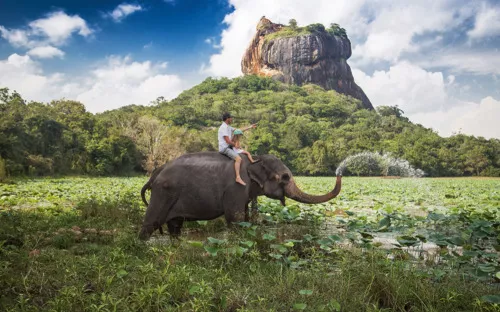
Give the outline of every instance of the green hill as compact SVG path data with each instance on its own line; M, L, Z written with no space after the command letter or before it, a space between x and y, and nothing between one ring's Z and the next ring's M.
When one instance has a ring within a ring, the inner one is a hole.
M376 111L363 110L360 101L314 85L288 86L267 78L247 76L233 79L208 79L170 101L159 98L149 107L133 105L95 115L85 112L82 103L64 100L45 104L24 102L19 94L0 88L0 167L3 162L9 175L34 174L96 174L103 175L126 174L151 168L183 153L206 150L216 150L217 142L216 132L223 112L229 111L235 115L235 127L243 126L256 122L259 127L247 133L245 141L249 151L255 154L274 154L284 160L295 174L333 175L336 167L345 157L364 151L390 153L396 157L407 159L413 166L421 169L431 176L462 176L477 175L500 176L500 140L480 138L459 134L444 139L433 131L420 125L411 123L398 107L378 107Z

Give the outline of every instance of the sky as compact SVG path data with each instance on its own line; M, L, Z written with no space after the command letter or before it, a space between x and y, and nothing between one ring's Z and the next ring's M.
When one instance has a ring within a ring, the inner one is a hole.
M500 138L500 0L416 0L412 1L382 0L151 0L124 2L120 1L74 0L0 0L0 86L19 92L25 99L43 102L65 98L82 102L90 112L97 113L131 104L147 105L159 97L171 99L209 77L236 77L241 75L241 58L255 32L255 28L262 15L274 22L286 24L292 17L302 26L318 22L326 25L337 23L346 29L352 45L352 57L348 60L357 84L361 86L375 107L383 105L399 106L411 121L433 129L444 137L459 133L490 138Z

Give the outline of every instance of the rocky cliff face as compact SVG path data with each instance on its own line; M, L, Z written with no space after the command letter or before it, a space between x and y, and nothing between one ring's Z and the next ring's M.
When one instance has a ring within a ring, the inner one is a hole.
M340 93L346 94L361 100L365 108L373 110L373 106L363 91L355 82L350 68L346 61L351 55L351 44L347 36L330 35L326 32L317 32L293 35L287 34L280 35L285 25L275 24L263 16L257 26L257 31L245 53L241 63L243 74L253 74L272 77L285 83L300 85L307 83L317 84L328 90L335 90Z

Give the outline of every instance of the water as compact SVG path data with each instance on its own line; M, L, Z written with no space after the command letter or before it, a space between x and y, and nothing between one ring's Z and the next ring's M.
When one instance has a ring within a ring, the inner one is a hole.
M421 177L425 175L425 172L420 169L416 169L406 160L392 157L390 154L382 154L371 152L362 152L348 157L344 160L341 163L336 170L336 175L342 175L347 167L351 173L359 175L380 176L378 175L389 176L414 177Z

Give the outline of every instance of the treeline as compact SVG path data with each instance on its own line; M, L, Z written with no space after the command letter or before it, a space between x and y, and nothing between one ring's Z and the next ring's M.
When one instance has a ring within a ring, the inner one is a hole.
M395 157L408 160L414 167L422 169L430 176L500 176L500 140L479 138L460 134L447 138L440 137L433 131L410 122L398 107L380 107L375 111L362 110L360 101L313 85L288 86L267 78L247 76L233 79L208 79L170 101L159 98L147 107L133 105L95 115L85 111L84 104L68 100L59 100L46 104L35 102L26 103L19 94L0 88L0 172L11 176L26 175L60 175L69 174L122 175L148 171L177 156L187 152L217 150L217 129L221 122L220 117L225 110L235 114L235 126L257 123L258 127L247 133L245 140L248 150L255 154L274 154L283 160L295 174L333 175L337 166L348 156L365 151L389 153Z

